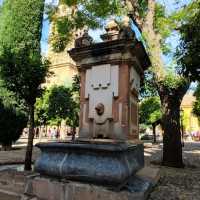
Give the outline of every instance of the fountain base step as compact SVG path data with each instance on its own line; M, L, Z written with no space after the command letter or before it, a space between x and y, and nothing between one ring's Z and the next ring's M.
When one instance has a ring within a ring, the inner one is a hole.
M159 168L154 168L146 167L137 172L135 176L131 177L127 183L121 190L118 190L111 188L84 183L76 182L72 181L60 180L52 178L37 176L30 178L27 182L24 195L25 199L30 197L34 197L34 200L50 200L48 199L55 200L80 200L84 199L91 200L128 200L132 199L137 200L146 200L150 192L154 185L158 182L159 178Z

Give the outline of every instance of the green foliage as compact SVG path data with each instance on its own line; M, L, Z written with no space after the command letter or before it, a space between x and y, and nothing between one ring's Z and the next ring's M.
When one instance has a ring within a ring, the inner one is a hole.
M155 96L159 95L158 94L156 86L152 80L153 80L153 75L150 70L147 70L144 74L144 78L142 86L141 84L140 92L140 96L141 98L145 98Z
M49 94L49 90L45 90L43 93L43 95L39 98L36 99L35 110L35 123L38 125L46 125L48 121L49 117L48 119L48 106Z
M182 25L180 28L181 38L181 42L178 49L177 50L177 56L178 62L181 67L178 68L178 71L186 76L189 76L192 81L199 80L200 80L200 58L199 60L200 54L200 50L199 46L200 42L200 25L199 21L200 17L200 1L198 0L192 2L189 8L191 12L189 17L188 15L186 21Z
M60 125L60 124L62 120L66 120L68 125L73 127L77 127L78 125L79 100L79 97L75 92L77 88L77 85L75 89L71 89L63 86L57 86L55 85L45 91L42 97L37 99L36 104L36 119L39 124L45 124L47 123L53 125Z
M73 78L72 86L71 90L73 95L73 107L72 112L71 112L69 117L67 119L67 124L68 124L72 127L74 128L79 126L79 119L80 103L80 75L75 75Z
M57 19L56 23L56 27L58 34L53 33L53 35L51 35L50 42L51 40L52 47L56 53L57 52L58 52L65 49L66 46L72 37L72 32L71 30L73 29L74 25L73 25L71 20L67 17L61 17Z
M44 82L47 73L48 67L48 63L46 60L42 60L40 53L41 25L42 26L44 0L12 0L14 1L5 0L2 7L2 11L0 17L0 75L5 85L9 90L14 92L20 99L24 99L27 104L34 104L36 98L41 92L40 84Z
M72 105L72 97L71 91L70 89L63 86L55 86L53 87L52 87L49 93L48 108L48 115L51 120L51 118L55 118L66 119L69 114L71 110L70 109Z
M7 108L12 108L12 109L20 114L23 113L25 115L27 115L27 109L24 105L24 101L20 99L18 99L16 95L12 92L6 89L3 85L1 79L0 81L0 100L4 107Z
M170 34L171 33L170 28L168 25L169 25L169 18L166 14L165 7L162 5L157 3L156 6L155 10L154 23L154 29L157 33L158 31L162 36L162 38L167 38Z
M140 115L140 123L150 125L161 118L162 115L161 110L161 106L159 97L155 96L156 97L151 97L143 99L141 103L140 104L139 117Z
M176 26L174 26L174 28L179 29L181 25L189 22L196 14L198 12L199 6L200 1L198 0L192 0L194 1L189 1L189 4L187 4L187 1L185 6L182 6L182 8L177 10L171 15L171 19Z
M78 102L74 101L73 101L71 105L71 112L70 112L68 117L66 119L67 125L69 125L71 127L75 128L79 126L79 118L80 104Z
M25 107L24 107L22 102L18 99L16 97L13 92L8 91L3 85L1 79L0 82L0 130L0 143L6 146L12 144L12 142L14 142L19 138L22 133L23 128L25 128L28 120Z
M109 16L115 15L120 16L127 11L125 10L121 0L100 0L102 1L96 0L87 1L81 0L62 0L59 5L62 4L68 6L71 10L71 12L66 12L66 16L62 17L57 15L58 8L53 6L50 10L48 6L48 10L50 21L54 21L54 32L51 36L50 39L52 47L55 52L63 51L68 43L72 40L73 36L75 36L76 31L82 29L86 27L93 29L104 26L103 25L104 20Z
M155 13L154 20L154 28L155 32L160 34L161 38L160 40L160 44L162 49L163 54L169 54L171 49L171 48L170 44L166 42L166 40L171 34L173 29L173 25L174 25L171 19L171 16L169 16L166 14L166 10L164 6L162 4L156 3Z
M19 139L20 135L21 135L23 130L26 126L27 122L27 117L24 112L22 112L10 106L5 106L0 99L0 140L0 144L5 145L11 145L13 141L14 142Z
M193 107L193 112L199 119L200 121L200 84L199 84L194 94L196 98L196 102L195 100Z
M79 94L80 90L80 75L76 75L73 77L72 88L72 92L76 94Z
M140 17L143 18L145 17L148 9L148 1L144 0L138 0L138 4L137 9Z
M179 76L175 74L171 71L167 71L169 72L167 73L164 80L160 81L160 85L161 83L166 89L167 87L169 91L172 90L173 90L183 85L187 84L187 80L184 77L180 76Z
M61 123L62 119L66 119L69 115L70 111L70 107L72 104L72 94L70 89L63 86L55 86L57 85L53 86L49 89L45 91L42 97L37 99L36 104L36 119L38 123L42 124L46 124L47 122L51 124L55 124L59 125Z

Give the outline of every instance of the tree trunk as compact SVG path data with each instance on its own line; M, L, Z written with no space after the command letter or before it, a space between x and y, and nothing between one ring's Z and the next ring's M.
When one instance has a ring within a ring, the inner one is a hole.
M152 125L153 129L153 143L156 143L156 125L154 124Z
M28 142L26 150L25 161L24 171L25 170L30 171L32 168L32 153L33 147L34 131L34 105L29 105L29 129Z
M166 166L173 167L179 167L177 168L184 167L184 166L182 158L182 146L181 137L180 116L180 107L182 100L183 97L187 91L189 85L190 84L186 83L181 86L180 86L175 89L171 89L171 91L167 88L161 86L159 91L161 100L162 112L163 112L162 123L162 127L164 131L163 140L163 159L162 164Z
M76 141L75 140L76 135L75 137L76 134L76 127L72 127L72 141Z
M171 102L167 102L162 106L167 107L168 110L163 114L163 127L164 131L163 142L163 159L162 164L166 166L173 167L183 167L182 153L181 134L180 128L180 124L179 119L180 121L179 106L181 105L177 105L174 101L175 105L172 105Z
M12 143L10 144L2 144L2 151L11 151L12 149Z

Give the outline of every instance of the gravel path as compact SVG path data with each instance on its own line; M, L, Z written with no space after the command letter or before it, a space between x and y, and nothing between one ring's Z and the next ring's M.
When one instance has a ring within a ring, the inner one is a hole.
M184 162L187 166L183 169L177 169L164 167L160 167L160 173L161 177L160 180L150 195L148 200L200 200L200 142L186 142L183 150L183 154ZM153 145L147 144L145 150L145 158L146 164L158 163L161 159L162 153L162 145Z

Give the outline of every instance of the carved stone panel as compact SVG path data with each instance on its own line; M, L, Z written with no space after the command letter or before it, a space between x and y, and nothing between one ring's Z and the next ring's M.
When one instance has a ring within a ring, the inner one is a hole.
M113 119L113 112L112 110L113 98L118 96L118 90L119 70L119 66L115 65L105 64L106 65L102 65L94 66L86 71L85 95L85 98L89 100L89 114L88 118L92 120L93 122L93 137L98 137L98 135L103 135L103 137L110 137L109 134L109 121Z

